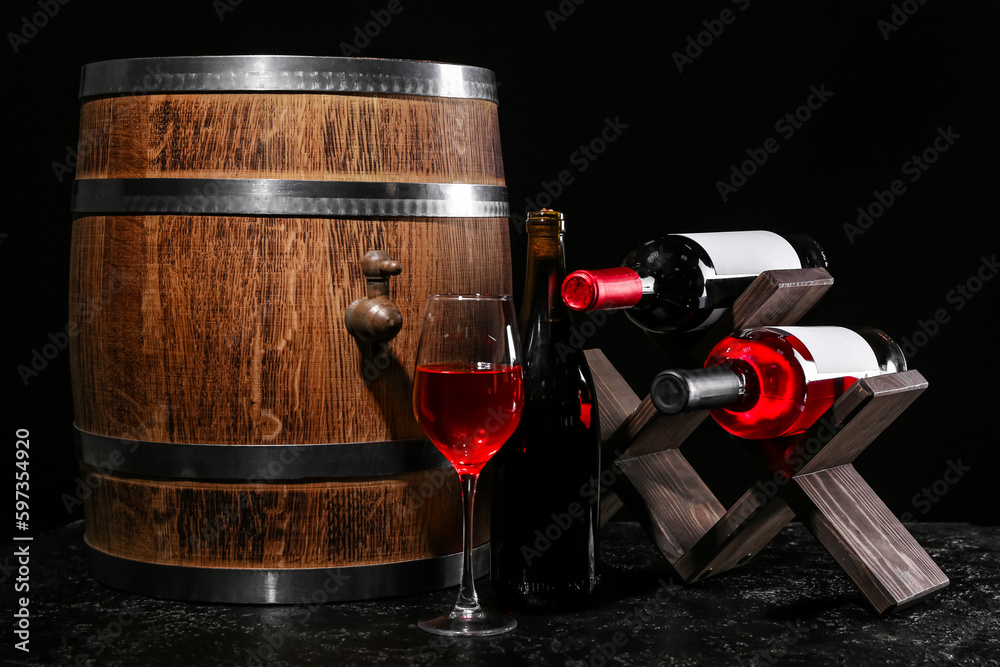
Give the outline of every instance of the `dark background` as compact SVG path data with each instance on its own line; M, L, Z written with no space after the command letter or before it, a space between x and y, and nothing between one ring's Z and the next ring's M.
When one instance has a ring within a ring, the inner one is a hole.
M996 181L1000 8L991 3L945 2L628 2L601 0L486 3L399 0L402 10L365 42L358 37L389 2L266 2L258 0L119 2L15 0L4 5L6 215L0 218L0 263L3 273L3 447L13 468L16 428L31 432L31 509L33 534L81 516L66 510L60 497L74 492L76 481L68 352L63 350L25 384L18 369L66 326L72 162L68 153L77 143L80 66L104 59L167 55L273 54L348 55L435 60L488 67L500 82L500 123L510 200L517 215L546 192L567 216L570 268L614 266L633 242L661 233L765 228L807 232L827 250L836 284L803 324L871 324L916 345L909 364L924 373L931 386L856 462L862 473L895 514L911 520L998 523L994 490L998 361L993 346L1000 279L976 283L977 273L997 251ZM667 359L619 313L591 337L587 346L602 347L641 396ZM740 473L734 445L714 424L705 424L684 451L716 483ZM724 202L716 185L770 137L780 148ZM849 238L844 227L898 178L907 188L862 234ZM954 144L914 181L902 166L950 128ZM813 86L830 96L792 136L774 124L807 102ZM617 138L585 164L576 151L598 138L609 121L621 128ZM515 295L523 288L525 236L511 225ZM718 495L728 503L743 489L723 483ZM959 285L980 289L968 300L951 291ZM694 55L679 71L674 53ZM733 13L731 24L714 23L725 9ZM555 188L563 170L573 181ZM946 322L928 328L936 313Z

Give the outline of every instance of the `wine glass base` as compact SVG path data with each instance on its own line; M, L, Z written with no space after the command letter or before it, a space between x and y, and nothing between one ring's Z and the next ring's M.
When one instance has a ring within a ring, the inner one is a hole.
M430 633L447 636L491 636L506 633L516 628L518 622L513 618L503 614L485 612L480 609L472 612L456 609L435 618L418 622L418 627Z

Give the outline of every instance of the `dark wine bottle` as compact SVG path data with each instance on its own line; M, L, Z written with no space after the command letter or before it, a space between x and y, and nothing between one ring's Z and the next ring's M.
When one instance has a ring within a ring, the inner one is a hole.
M698 409L709 409L711 415L724 429L737 436L749 439L767 439L800 433L808 428L852 385L861 378L906 370L906 361L897 343L882 331L868 328L855 330L839 327L784 326L751 328L725 338L713 348L701 369L664 371L654 378L650 397L659 411L669 414Z
M597 585L600 453L600 431L592 377L583 350L572 344L570 315L559 295L559 287L566 273L563 241L564 223L562 213L545 210L530 213L527 219L528 244L526 285L518 323L522 338L524 405L519 428L493 459L494 473L491 524L491 581L501 604L511 610L540 610L565 609L584 605Z
M625 309L629 318L643 329L657 333L698 330L709 326L731 307L735 300L762 271L778 269L828 267L825 253L815 241L804 235L783 235L766 231L673 234L646 241L628 252L619 268L572 272L562 285L562 298L570 308L581 311Z

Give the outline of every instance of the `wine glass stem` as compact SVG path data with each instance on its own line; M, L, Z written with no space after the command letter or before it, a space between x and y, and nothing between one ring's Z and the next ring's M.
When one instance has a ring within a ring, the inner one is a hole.
M463 526L463 566L460 589L456 605L456 609L471 613L480 610L478 598L475 588L474 579L472 554L473 550L473 523L474 499L478 477L478 473L465 473L460 475L462 487L464 517Z

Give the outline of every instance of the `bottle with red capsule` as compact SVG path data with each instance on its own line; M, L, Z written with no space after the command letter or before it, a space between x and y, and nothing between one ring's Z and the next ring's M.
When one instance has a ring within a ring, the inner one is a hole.
M761 272L769 270L828 267L824 250L808 236L779 234L767 231L738 231L730 232L671 234L641 243L627 254L618 268L572 272L564 281L561 292L565 302L571 309L582 311L625 309L628 316L639 327L654 333L698 330L710 326L730 308L735 300Z
M760 440L792 435L806 431L857 379L906 370L906 361L897 343L885 333L872 328L856 329L821 326L754 327L726 337L711 350L703 368L667 370L656 376L652 382L651 399L659 411L669 414L707 408L711 415L724 429L741 438Z

